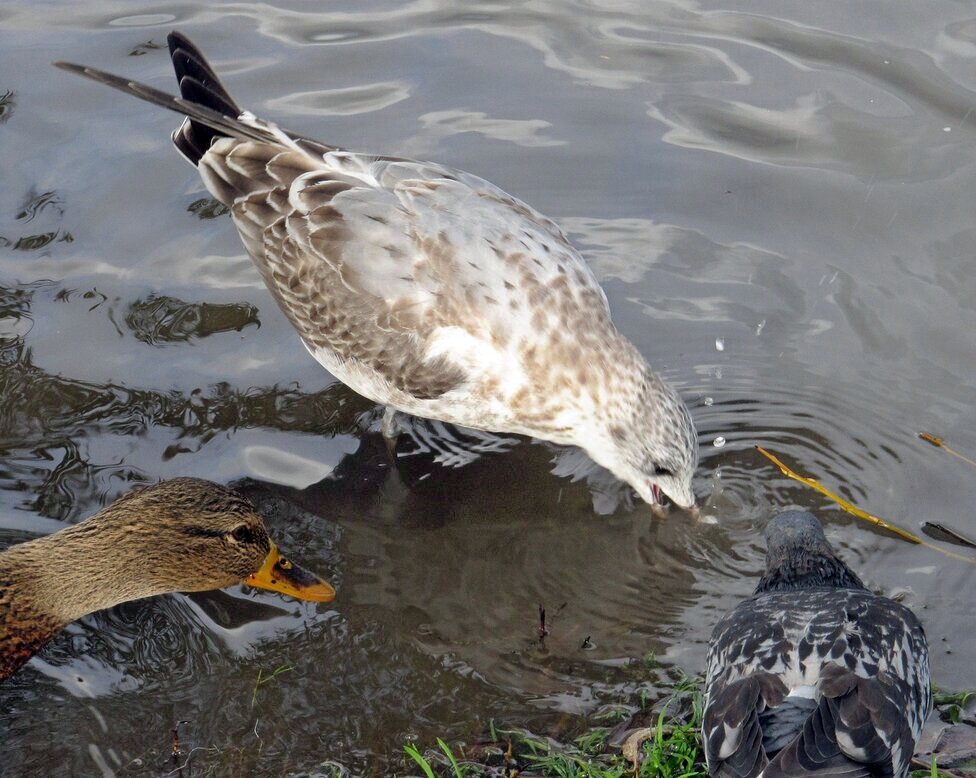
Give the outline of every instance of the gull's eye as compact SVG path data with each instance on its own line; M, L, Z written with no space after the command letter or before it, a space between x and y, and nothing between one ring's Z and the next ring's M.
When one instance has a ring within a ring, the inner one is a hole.
M659 465L655 465L654 472L654 476L667 477L671 477L674 475L673 471L663 466Z
M237 543L247 543L253 541L253 531L246 525L240 525L231 532L231 536Z

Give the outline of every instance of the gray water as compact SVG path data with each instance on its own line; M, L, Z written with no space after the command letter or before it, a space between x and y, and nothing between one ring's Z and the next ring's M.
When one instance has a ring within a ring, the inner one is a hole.
M652 651L664 665L699 673L711 624L751 588L762 563L761 529L774 510L795 505L817 510L837 547L874 589L900 595L919 613L931 637L934 681L950 689L976 686L976 642L972 641L974 568L873 529L777 471L752 448L759 443L866 509L913 531L932 520L975 535L976 471L916 438L923 429L976 453L975 388L976 8L967 2L925 2L527 2L137 3L4 1L0 19L0 547L77 522L137 483L190 474L238 485L259 503L280 546L336 583L340 597L330 605L302 604L246 588L130 603L73 625L0 691L4 774L166 774L174 722L197 775L292 774L336 759L356 773L393 771L406 738L472 740L493 720L542 731L634 697L647 682L630 662ZM377 409L340 385L311 360L261 284L232 227L169 143L175 117L49 67L54 59L80 61L173 90L164 35L178 27L202 45L240 103L295 130L350 148L433 159L483 176L559 221L593 264L621 329L686 396L701 435L702 463L696 485L710 520L696 523L677 511L662 521L597 474L580 479L581 457L530 441L486 438L422 422L411 423L392 472L377 427ZM551 635L538 644L537 605L547 606ZM256 679L282 666L292 668L256 689Z

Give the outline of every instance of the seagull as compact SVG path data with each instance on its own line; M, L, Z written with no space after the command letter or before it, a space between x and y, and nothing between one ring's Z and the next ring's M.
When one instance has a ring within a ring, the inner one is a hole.
M292 133L239 108L197 47L175 30L167 40L181 95L177 96L94 68L59 61L56 66L185 115L171 137L180 154L197 168L210 194L229 208L245 248L274 298L312 356L334 376L366 398L386 406L382 429L387 438L396 435L395 411L476 429L524 435L584 449L593 460L627 483L649 504L661 503L663 494L679 507L695 508L692 480L698 461L697 437L690 414L676 390L653 371L638 350L614 326L605 294L576 248L554 222L480 177L433 163L351 152Z
M710 775L725 778L828 776L906 778L913 752L932 704L928 647L922 626L908 607L869 591L854 572L834 553L817 519L808 512L787 511L772 519L766 530L766 571L753 594L720 621L714 629L708 651L703 736Z

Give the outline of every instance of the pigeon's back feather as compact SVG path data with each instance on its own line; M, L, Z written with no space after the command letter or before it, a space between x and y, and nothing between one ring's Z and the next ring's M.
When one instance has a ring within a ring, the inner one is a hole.
M900 778L908 774L912 753L931 705L927 642L917 618L907 607L864 589L816 587L797 591L762 592L744 601L715 627L709 648L703 733L707 760L713 775L740 778L795 776L885 776ZM781 695L760 691L775 688L770 676L783 683Z

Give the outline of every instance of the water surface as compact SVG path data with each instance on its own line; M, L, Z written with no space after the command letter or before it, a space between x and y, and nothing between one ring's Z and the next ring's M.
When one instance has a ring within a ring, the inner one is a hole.
M760 443L856 503L914 531L933 520L975 535L976 472L915 438L924 429L976 453L974 413L976 16L968 5L946 1L846 4L744 2L331 2L314 11L307 3L11 2L0 14L0 546L76 523L135 484L191 474L238 485L260 504L279 543L338 584L336 603L310 606L242 588L128 604L75 623L0 692L5 774L166 774L173 724L200 775L305 774L334 759L356 774L393 772L405 738L472 740L494 720L547 732L656 687L631 661L652 651L664 664L697 674L714 620L751 590L762 561L761 529L773 511L793 505L817 510L834 542L874 589L903 596L924 621L933 647L933 677L941 688L976 687L976 646L971 639L973 568L874 531L782 475L752 449ZM588 257L606 289L617 325L686 396L701 435L702 465L696 485L715 523L656 517L571 453L517 438L492 438L418 421L410 427L392 469L379 435L377 408L340 386L312 361L264 289L229 220L169 144L172 116L48 67L54 58L85 62L172 90L164 35L175 26L202 44L240 103L287 126L350 148L429 158L482 175L558 220ZM537 641L538 605L546 605L550 636ZM275 680L256 688L257 677L285 667Z

